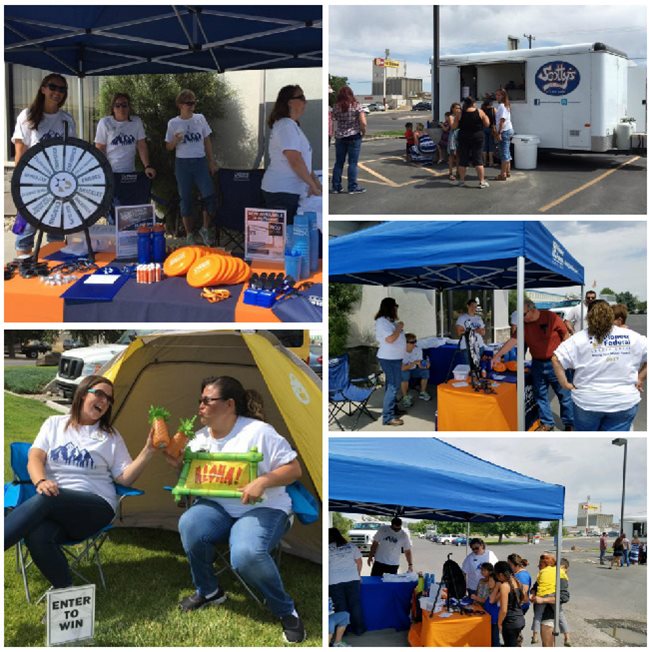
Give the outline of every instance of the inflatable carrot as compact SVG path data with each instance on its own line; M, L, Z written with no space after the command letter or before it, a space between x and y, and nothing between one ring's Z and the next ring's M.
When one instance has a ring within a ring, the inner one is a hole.
M149 422L153 430L153 447L162 449L167 447L170 442L167 425L167 422L170 416L169 411L162 407L151 406L149 412Z
M187 444L194 436L194 423L196 419L196 415L190 419L180 419L180 424L176 433L171 440L170 444L165 451L165 454L171 457L177 458L181 456Z

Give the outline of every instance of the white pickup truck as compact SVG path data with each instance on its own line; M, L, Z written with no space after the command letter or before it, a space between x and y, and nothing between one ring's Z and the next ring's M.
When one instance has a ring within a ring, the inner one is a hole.
M350 542L356 545L363 554L368 554L370 550L373 539L376 532L384 524L386 523L365 521L356 523L354 525L348 532L348 538Z
M440 535L437 542L442 544L444 545L448 545L452 544L454 540L459 536L457 535L452 534L448 535Z

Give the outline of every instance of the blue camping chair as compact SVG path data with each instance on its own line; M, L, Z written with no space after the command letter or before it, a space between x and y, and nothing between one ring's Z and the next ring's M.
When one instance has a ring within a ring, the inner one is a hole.
M368 402L373 393L378 386L378 375L374 374L367 377L350 379L349 355L346 353L341 356L329 359L329 424L335 423L342 431L346 430L338 418L343 415L353 417L352 430L357 430L360 416L365 414L374 421L377 417L370 412L367 407Z
M116 519L123 520L122 502L125 497L143 495L144 491L114 483L115 489L119 499L118 509L112 522L91 536L81 541L70 541L61 544L62 550L70 560L70 571L88 585L93 583L81 573L80 565L86 559L97 567L102 587L106 590L106 584L100 554L100 550L114 524ZM10 462L14 477L13 481L5 484L4 499L4 505L5 513L10 509L16 508L34 495L36 491L32 483L27 470L28 454L31 444L23 442L15 442L10 444ZM16 546L16 558L17 572L21 573L27 601L31 603L31 596L28 583L27 571L33 562L29 557L29 553L22 540ZM37 604L45 598L47 591L37 600Z

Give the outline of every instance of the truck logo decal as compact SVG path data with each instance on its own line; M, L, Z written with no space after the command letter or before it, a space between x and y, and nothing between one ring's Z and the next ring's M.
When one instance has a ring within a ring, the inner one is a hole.
M580 74L577 68L572 64L562 61L554 61L543 64L537 71L535 77L535 82L540 91L545 94L556 96L567 95L576 89L580 81Z

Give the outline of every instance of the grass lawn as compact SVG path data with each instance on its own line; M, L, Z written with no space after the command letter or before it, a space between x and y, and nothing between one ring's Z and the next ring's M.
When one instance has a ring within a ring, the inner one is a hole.
M95 567L85 566L86 575L97 583L95 646L152 647L206 646L221 647L276 647L285 645L279 621L253 601L229 571L219 576L228 598L224 604L184 615L177 606L179 600L194 592L189 567L177 533L162 530L138 528L115 528L100 551L107 585L107 591L102 590ZM26 603L20 574L16 572L14 548L5 552L4 645L8 647L45 646L46 631L41 619L45 611L44 603L37 605ZM321 647L322 643L322 566L285 554L281 558L280 571L287 591L294 599L307 631L308 638L301 646ZM14 441L32 441L45 417L55 413L38 402L5 394L5 480L11 480L8 458L9 442ZM30 588L34 602L49 585L35 567L28 570ZM123 508L128 512L128 501L138 498L127 498Z
M11 366L10 363L5 362L5 369L4 373L5 385L5 389L13 392L25 394L39 394L44 388L56 375L58 368L57 366Z

